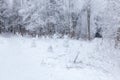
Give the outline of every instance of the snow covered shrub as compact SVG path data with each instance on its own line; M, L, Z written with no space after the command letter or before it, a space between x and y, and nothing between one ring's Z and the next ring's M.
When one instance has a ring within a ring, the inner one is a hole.
M101 33L102 29L101 28L97 28L96 35L95 33L95 38L102 38L102 34Z
M36 47L36 43L34 42L36 42L34 37L32 41L31 47L34 48Z
M51 44L48 48L48 52L53 52L53 48Z

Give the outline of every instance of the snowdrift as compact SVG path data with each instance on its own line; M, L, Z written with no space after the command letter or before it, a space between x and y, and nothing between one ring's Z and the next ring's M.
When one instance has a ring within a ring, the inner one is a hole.
M0 80L120 80L119 73L120 75L120 53L119 55L120 50L114 48L114 40L104 39L94 39L93 41L73 40L66 38L62 39L52 38L54 39L46 38L41 38L15 37L11 37L7 38L1 36L0 39Z

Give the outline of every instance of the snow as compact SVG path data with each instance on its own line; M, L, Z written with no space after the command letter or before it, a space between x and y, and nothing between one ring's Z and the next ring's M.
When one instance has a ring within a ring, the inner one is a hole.
M0 80L120 80L119 73L120 75L120 58L119 49L115 49L114 46L114 42L113 40L105 39L104 40L100 39L94 39L93 41L73 40L66 37L64 39L60 39L54 38L53 39L49 38L39 38L19 37L15 37L17 36L11 37L6 37L0 36ZM76 55L78 55L76 62L74 64L74 60L76 56Z
M13 7L13 0L5 0L8 4L10 9L11 8Z

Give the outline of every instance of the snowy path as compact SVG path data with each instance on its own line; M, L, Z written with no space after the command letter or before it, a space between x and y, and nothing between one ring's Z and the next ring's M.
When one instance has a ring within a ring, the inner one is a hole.
M105 45L102 45L98 43L102 41L100 40L95 40L91 42L85 42L81 40L82 41L63 39L43 39L45 38L39 39L34 39L17 37L7 38L0 37L0 80L120 80L119 74L120 72L119 66L120 67L117 61L118 60L118 56L119 50L117 50L113 49L110 45L112 44L103 44L107 42L106 41L101 44ZM74 59L79 52L79 56L77 60L78 63L74 64L73 63ZM105 49L108 48L110 49Z

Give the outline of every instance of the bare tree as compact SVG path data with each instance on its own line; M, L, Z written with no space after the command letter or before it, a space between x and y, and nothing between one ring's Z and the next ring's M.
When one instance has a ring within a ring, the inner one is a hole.
M117 48L119 46L120 42L120 26L117 30L116 36L115 39L115 48Z
M87 30L88 34L88 40L91 40L91 0L88 0L86 6L87 4L86 10L87 8L87 28L88 32Z
M91 15L90 11L90 7L88 5L87 13L87 17L88 29L88 40L92 39L91 38L91 34L90 30L91 32L90 27L91 27L90 24L91 26L90 21L91 23L90 19Z

